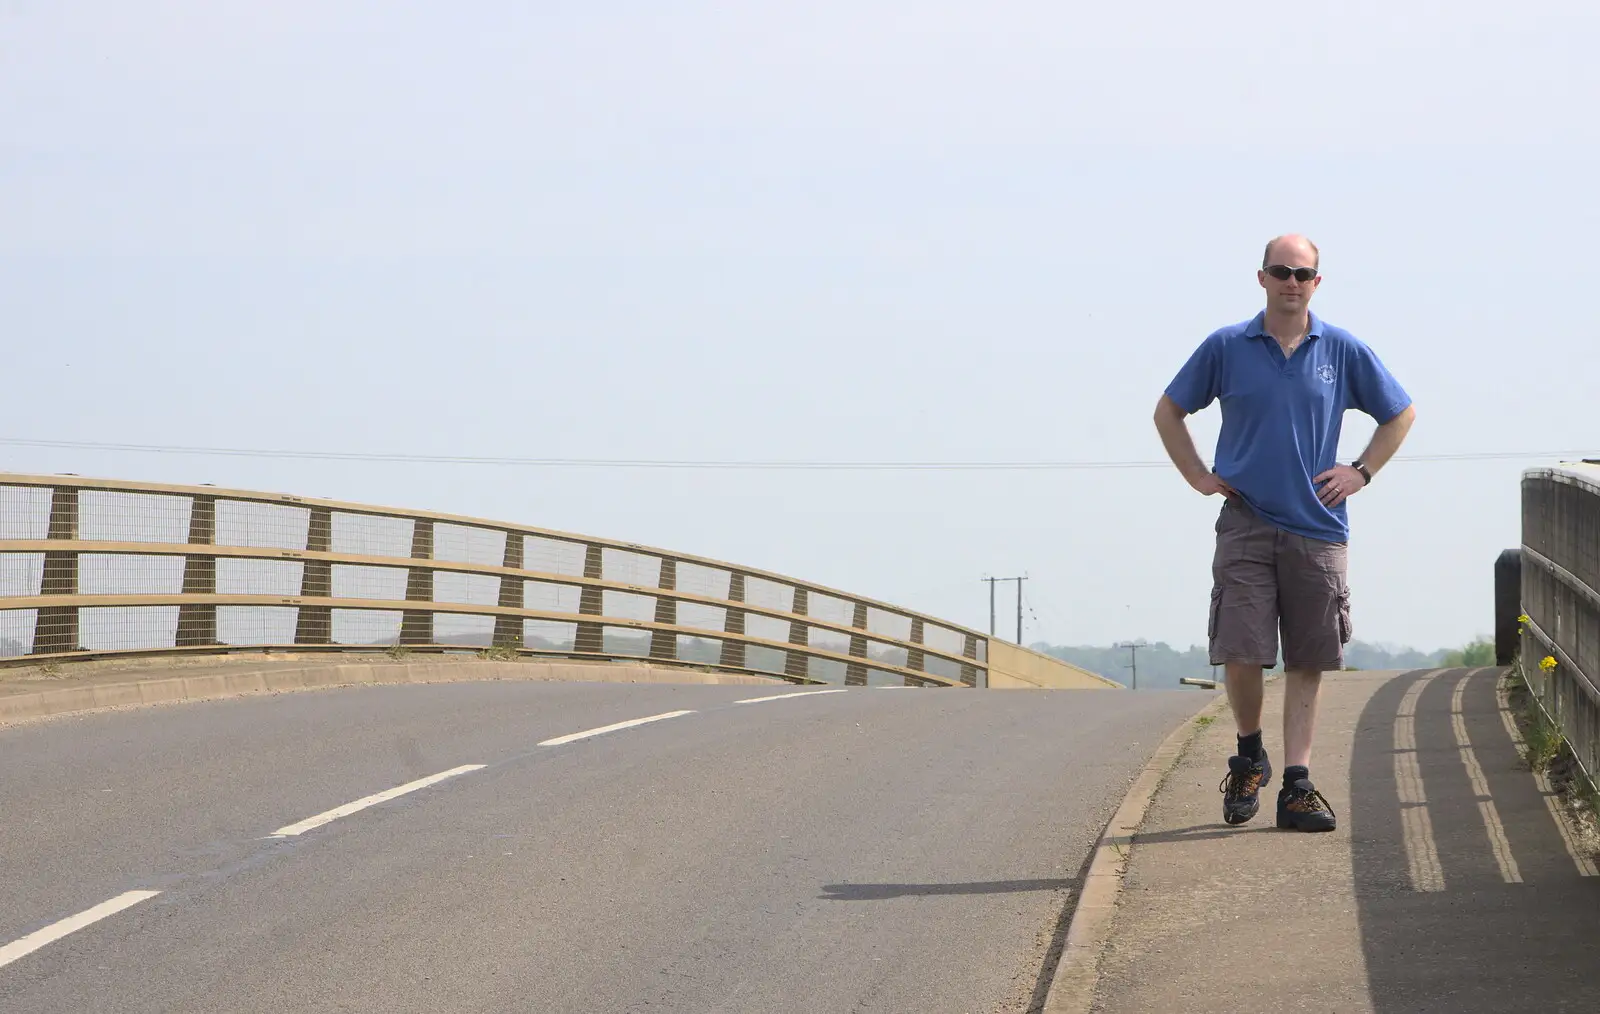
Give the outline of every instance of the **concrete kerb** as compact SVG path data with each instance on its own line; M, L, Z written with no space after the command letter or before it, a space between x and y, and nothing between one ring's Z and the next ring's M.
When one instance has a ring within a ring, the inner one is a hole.
M363 685L416 684L497 680L714 684L786 686L788 681L751 675L709 672L641 664L546 663L477 661L471 663L401 662L382 664L325 663L300 667L125 680L119 682L0 696L0 726L36 720L122 708Z
M1122 888L1135 835L1156 792L1183 755L1206 718L1227 707L1226 694L1220 693L1164 739L1136 778L1100 836L1080 889L1061 953L1043 1008L1044 1014L1085 1014L1091 1009L1098 980L1100 960L1111 931L1114 914Z

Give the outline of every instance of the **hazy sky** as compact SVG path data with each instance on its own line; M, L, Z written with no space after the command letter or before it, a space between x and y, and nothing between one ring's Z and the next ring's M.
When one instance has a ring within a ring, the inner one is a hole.
M939 461L1161 461L1150 413L1163 386L1205 334L1260 309L1254 273L1267 237L1303 230L1321 245L1326 278L1313 308L1369 342L1415 397L1419 418L1404 455L1536 452L1523 460L1394 463L1352 501L1351 575L1357 638L1433 648L1491 630L1493 558L1519 541L1519 473L1557 451L1600 451L1600 344L1591 318L1600 151L1595 6L1571 3L882 3L271 3L0 0L0 315L6 371L0 438L540 458ZM1215 510L1168 468L1031 471L669 471L327 461L0 447L0 468L258 488L457 512L643 542L792 574L986 628L986 575L1029 574L1025 639L1088 644L1139 636L1186 645L1203 641ZM1219 420L1216 406L1191 423L1209 460ZM1347 461L1373 424L1355 412L1346 417ZM1001 632L1014 632L1012 599L1001 591Z

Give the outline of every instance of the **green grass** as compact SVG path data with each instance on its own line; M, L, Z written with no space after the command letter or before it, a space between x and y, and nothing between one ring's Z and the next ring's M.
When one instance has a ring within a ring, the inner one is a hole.
M1215 722L1217 716L1214 714L1207 714L1199 717L1195 719L1195 723L1198 728L1203 729L1207 728Z
M1525 732L1525 738L1527 745L1527 762L1534 771L1546 771L1561 754L1565 746L1565 737L1540 714L1536 713Z

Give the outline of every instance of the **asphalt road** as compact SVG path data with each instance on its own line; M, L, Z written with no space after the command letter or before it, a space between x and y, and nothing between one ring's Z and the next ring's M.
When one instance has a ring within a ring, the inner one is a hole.
M780 687L485 683L359 688L121 711L0 729L0 1009L9 1014L202 1011L481 1012L978 1012L1025 1010L1038 991L1044 957L1092 843L1137 770L1167 732L1201 705L1201 694L858 689L741 704L739 700L792 692ZM287 836L273 834L369 796L468 765L483 765ZM676 710L690 713L552 746L543 741Z

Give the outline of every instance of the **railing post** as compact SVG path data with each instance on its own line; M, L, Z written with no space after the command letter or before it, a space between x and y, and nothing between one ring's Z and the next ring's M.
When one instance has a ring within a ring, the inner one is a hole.
M579 622L576 629L574 648L576 652L599 654L604 652L604 633L602 624ZM583 615L603 616L603 589L586 585L581 588L579 613ZM586 545L583 577L593 580L603 579L603 547L596 545Z
M1494 605L1496 665L1506 666L1512 663L1518 651L1519 616L1522 612L1521 599L1521 549L1506 549L1499 554L1494 567Z
M809 660L807 655L798 651L788 651L785 660L785 676L797 678L809 678ZM791 620L788 642L793 645L809 647L808 625L801 620ZM805 589L796 587L794 592L791 612L797 616L808 616L808 594Z
M298 607L295 640L296 645L328 644L332 643L331 606L303 606ZM305 559L302 566L301 598L332 598L331 563L324 560ZM331 511L326 508L312 508L310 512L306 548L308 552L324 553L331 552Z
M962 683L970 687L976 687L978 668L974 665L962 664L960 678ZM964 657L976 660L978 640L977 636L973 634L965 635L962 653Z
M399 642L404 645L428 645L434 642L432 609L426 610L404 610ZM425 567L411 567L408 572L406 602L433 603L433 569ZM434 529L432 521L416 520L414 524L411 558L415 560L431 560L434 552Z
M498 615L496 619L492 642L494 646L521 648L523 643L524 619L519 616ZM525 579L519 576L506 575L501 578L498 601L501 608L525 608ZM519 570L524 569L525 540L521 534L507 531L503 567Z
M867 665L853 662L847 664L845 684L849 686L867 686ZM848 652L850 656L865 660L867 656L867 640L864 634L851 634ZM857 630L866 631L868 622L868 606L864 603L858 602L854 605L851 626Z
M38 608L36 614L32 653L45 654L82 650L79 641L79 614L77 606L50 606ZM75 595L78 591L78 554L74 552L46 552L43 564L41 595ZM79 490L71 487L57 487L53 489L47 539L77 541L79 526Z
M727 667L744 668L746 664L746 645L741 642L736 642L725 639L722 644L720 656L720 664ZM724 632L730 634L745 635L745 610L729 607L725 611ZM745 602L745 577L742 573L735 571L730 573L728 600L732 602Z
M217 612L214 604L180 604L175 644L179 647L213 645L217 643ZM182 591L183 595L210 595L216 593L217 558L212 555L186 555ZM195 496L192 501L188 543L192 545L213 545L215 541L215 497Z
M916 671L926 671L925 654L922 650L914 648L908 649L907 668ZM919 618L912 618L910 634L908 640L914 644L924 644L924 621ZM908 686L917 686L921 683L913 677L907 676L904 683Z
M674 631L654 630L651 635L650 658L675 660L677 656L677 637ZM656 598L654 618L656 624L677 625L677 599L662 594ZM671 592L676 591L676 559L662 558L660 564L659 590Z

